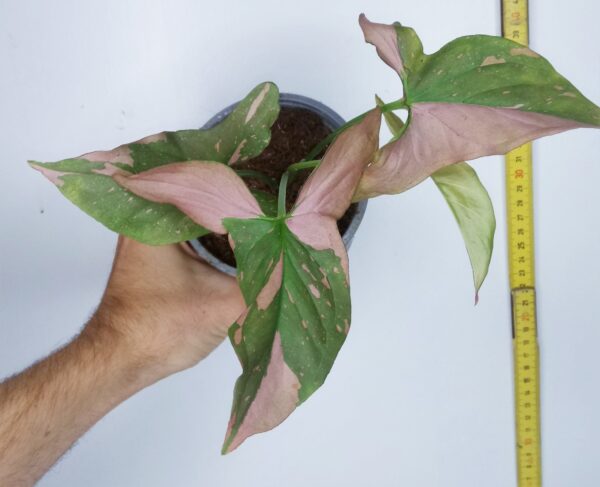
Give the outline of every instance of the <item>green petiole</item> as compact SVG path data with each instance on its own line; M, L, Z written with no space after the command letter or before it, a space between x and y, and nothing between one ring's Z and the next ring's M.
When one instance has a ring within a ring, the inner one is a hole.
M309 161L303 161L290 165L286 171L282 176L279 184L278 201L278 210L277 217L283 217L286 213L286 206L287 186L291 176L293 176L298 171L306 169L312 169L318 166L320 162L319 160L311 160Z
M281 217L285 216L286 212L286 196L288 179L290 174L287 170L282 176L279 184L278 203L278 208L277 217Z
M369 112L367 111L350 120L334 131L332 132L312 149L306 157L305 160L309 160L313 159L341 133L348 128L360 122ZM382 105L379 107L383 113L399 109L409 109L404 98Z
M320 160L313 159L330 144L346 129L360 122L369 112L368 111L350 120L331 133L315 146L309 153L303 161L290 165L286 171L282 176L279 184L278 201L278 217L283 217L286 213L286 202L287 186L291 176L296 172L305 169L311 169L319 166ZM403 98L379 107L383 113L399 109L409 109L404 98Z

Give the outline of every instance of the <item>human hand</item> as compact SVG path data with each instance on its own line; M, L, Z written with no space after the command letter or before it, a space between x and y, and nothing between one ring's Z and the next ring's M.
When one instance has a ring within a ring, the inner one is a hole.
M112 335L117 346L125 354L142 370L151 374L151 382L194 365L207 356L226 337L228 328L244 310L244 301L235 279L205 264L186 244L159 246L149 246L121 236L118 242L113 266L106 290L98 309L84 331L82 335L99 336Z
M32 486L82 434L110 410L136 392L168 375L193 365L208 355L226 336L228 327L244 310L244 302L235 280L202 262L192 251L183 245L152 247L121 237L118 243L112 270L106 290L98 309L80 335L68 344L21 373L0 384L0 485Z

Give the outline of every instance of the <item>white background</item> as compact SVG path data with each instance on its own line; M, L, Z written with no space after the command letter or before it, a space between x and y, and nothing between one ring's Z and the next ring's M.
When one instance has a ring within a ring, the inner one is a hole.
M431 181L401 195L373 200L350 252L353 284L353 329L325 385L276 430L253 438L228 457L219 456L239 366L228 342L195 368L163 381L127 401L95 426L39 484L44 487L215 486L411 486L509 487L515 485L512 370L502 159L494 156L474 163L495 204L498 221L494 258L477 307L473 307L471 272L457 225ZM3 184L0 193L0 377L14 373L71 339L94 310L107 278L116 236L69 203L53 186L25 164L26 159L56 160L96 149L107 149L158 131L196 127L263 80L274 80L282 90L320 99L347 119L371 107L375 91L387 100L398 98L400 82L363 41L356 19L361 10L379 22L400 21L417 29L429 53L457 36L474 33L500 34L499 3L491 0L314 1L90 0L0 0L0 158ZM535 142L537 267L542 363L544 477L546 487L599 486L598 441L600 434L599 354L600 240L600 137L593 130L580 130ZM585 0L532 2L531 43L593 101L600 103L599 4Z

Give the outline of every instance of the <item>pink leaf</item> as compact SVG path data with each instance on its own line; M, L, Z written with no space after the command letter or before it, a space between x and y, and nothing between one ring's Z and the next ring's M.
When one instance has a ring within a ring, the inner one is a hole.
M112 176L120 185L139 196L155 202L172 204L188 215L192 220L214 232L223 234L227 233L222 224L223 218L252 218L263 215L258 204L243 181L232 169L221 163L193 161L166 165L131 176L117 175Z
M488 155L503 154L530 140L579 127L585 127L582 123L567 119L509 108L497 108L475 105L440 103L417 103L412 106L409 125L401 138L384 145L373 164L366 169L354 199L359 200L383 194L392 194L404 191L419 183L436 171L448 165Z
M377 108L369 112L361 122L347 129L341 133L326 153L320 165L310 176L299 193L295 207L291 214L298 215L309 213L316 213L338 219L342 216L349 206L354 192L365 168L372 160L373 155L378 147L378 140L381 117L381 110Z
M229 440L223 453L228 453L234 450L247 438L255 434L271 430L285 420L295 409L299 403L298 392L300 385L298 378L285 362L282 347L280 333L276 332L274 338L268 367L250 407L246 413L241 424L237 429L234 436L230 438L235 422L235 416L231 417L226 435Z
M365 37L365 41L375 46L378 54L382 60L399 74L403 74L404 68L403 63L398 49L396 29L393 25L370 22L364 14L360 14L359 19L359 24Z

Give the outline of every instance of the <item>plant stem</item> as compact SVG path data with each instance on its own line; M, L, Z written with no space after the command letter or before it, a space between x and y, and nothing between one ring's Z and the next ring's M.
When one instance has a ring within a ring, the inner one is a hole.
M286 215L286 206L287 186L290 179L297 171L304 169L311 169L316 167L320 164L320 160L313 159L334 140L338 136L346 129L360 122L370 112L368 111L355 117L341 126L326 137L317 144L302 161L290 165L282 176L279 184L278 201L278 217L282 217ZM398 109L407 109L408 107L404 98L379 106L380 110L384 113Z
M407 109L410 107L409 106L404 98L385 104L381 105L380 108L382 111L382 113L384 113L395 110L402 109Z
M313 159L341 133L348 128L360 122L369 112L367 111L350 120L331 133L315 146L306 157L305 160L309 160ZM408 106L403 98L380 106L382 113L399 109L407 109Z
M292 164L287 168L287 172L296 172L300 170L314 168L318 166L320 162L319 160L305 160L300 162Z
M278 203L278 208L277 217L283 217L286 213L286 198L288 178L290 173L287 170L282 176L279 184Z
M287 186L291 179L290 176L293 176L297 172L301 170L314 168L318 166L320 162L319 160L311 160L309 161L303 161L296 163L290 165L282 176L279 184L278 203L278 217L283 217L287 213L286 208Z
M274 190L277 190L277 183L275 179L268 176L258 171L252 170L238 170L234 171L242 178L253 178L263 182L267 185Z

